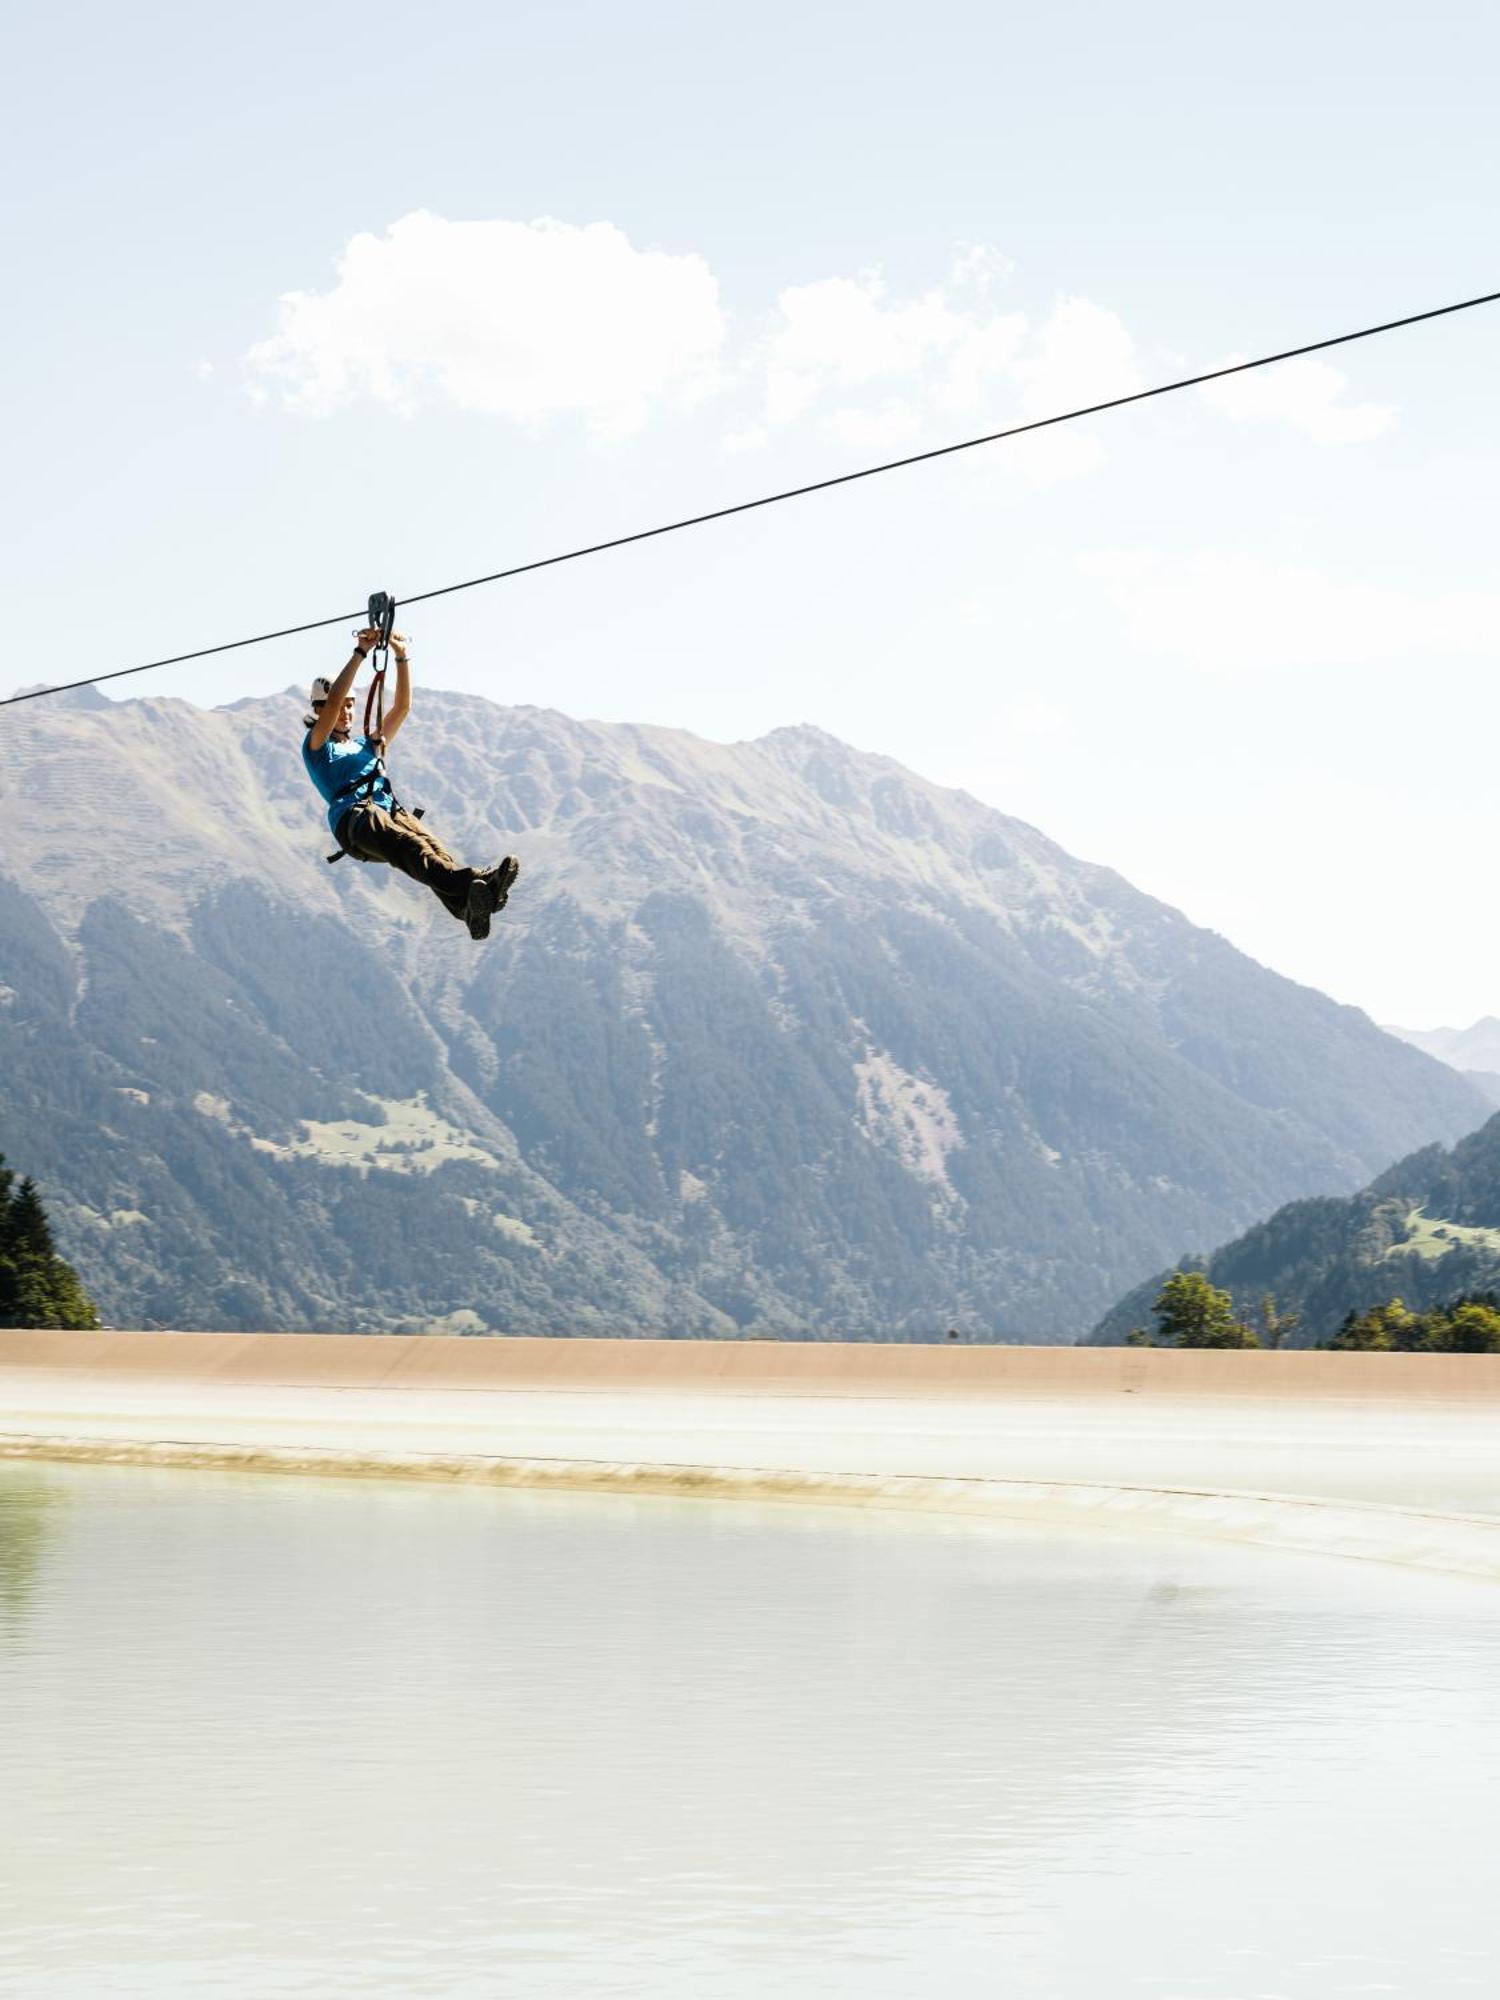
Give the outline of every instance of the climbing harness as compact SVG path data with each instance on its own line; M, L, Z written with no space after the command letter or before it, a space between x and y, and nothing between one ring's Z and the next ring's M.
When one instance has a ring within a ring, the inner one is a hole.
M376 763L361 778L351 781L339 789L330 800L330 806L338 805L342 801L347 801L347 810L352 810L361 803L367 801L383 779L389 787L389 782L382 759L377 758ZM324 857L329 864L339 861L350 851L341 847ZM391 812L400 810L400 803L391 791ZM425 808L415 808L411 817L422 818ZM356 859L364 860L364 856L354 855Z

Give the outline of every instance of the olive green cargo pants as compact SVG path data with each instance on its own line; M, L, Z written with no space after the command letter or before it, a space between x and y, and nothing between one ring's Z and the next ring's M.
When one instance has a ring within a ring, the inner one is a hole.
M342 850L360 860L386 863L432 890L452 916L465 921L467 894L476 871L460 866L436 838L409 811L398 805L391 813L374 805L360 804L351 807L338 822L336 837Z

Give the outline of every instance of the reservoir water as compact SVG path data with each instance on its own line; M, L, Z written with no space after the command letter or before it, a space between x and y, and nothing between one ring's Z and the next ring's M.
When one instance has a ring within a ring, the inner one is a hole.
M1343 1995L1478 1996L1500 1991L1500 1589L1386 1567L1148 1537L1076 1538L930 1516L139 1469L0 1464L0 1991L31 1995L629 1996L892 2000L1340 2000Z

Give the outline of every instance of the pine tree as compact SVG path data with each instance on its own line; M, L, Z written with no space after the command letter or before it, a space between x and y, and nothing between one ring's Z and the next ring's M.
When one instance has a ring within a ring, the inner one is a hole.
M0 1327L96 1329L98 1314L72 1267L57 1255L45 1210L33 1180L26 1178L15 1188L15 1177L0 1155Z

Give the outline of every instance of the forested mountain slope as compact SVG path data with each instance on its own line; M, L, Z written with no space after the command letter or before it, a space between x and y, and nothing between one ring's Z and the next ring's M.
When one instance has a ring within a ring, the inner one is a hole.
M1499 1114L1450 1150L1434 1144L1400 1161L1351 1198L1303 1200L1288 1205L1205 1260L1209 1280L1230 1293L1240 1316L1254 1324L1256 1305L1269 1291L1281 1312L1301 1316L1288 1345L1312 1347L1333 1337L1347 1314L1400 1297L1415 1311L1448 1304L1464 1294L1500 1289L1500 1118ZM1136 1325L1151 1326L1151 1303L1166 1273L1160 1273L1122 1299L1089 1335L1093 1344L1119 1344Z
M1353 1189L1395 1154L1472 1129L1486 1109L1468 1082L1350 1010L1276 976L1103 868L1076 861L1031 827L806 727L737 746L423 691L394 761L398 787L466 857L523 856L522 882L488 944L476 946L422 891L382 870L322 861L330 843L299 760L301 702L294 692L209 713L172 699L105 704L90 693L11 709L0 786L10 837L0 887L0 1147L39 1179L63 1251L114 1324L650 1332L1075 1338L1123 1288L1195 1243L1218 1241L1291 1196Z

